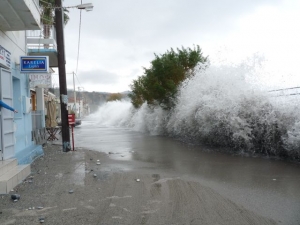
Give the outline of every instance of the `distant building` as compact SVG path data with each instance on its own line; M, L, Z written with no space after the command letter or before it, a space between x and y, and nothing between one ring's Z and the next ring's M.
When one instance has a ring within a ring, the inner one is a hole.
M82 118L90 114L90 109L89 104L84 101L85 100L76 99L76 105L74 102L74 98L69 98L68 103L68 109L69 113L72 112L74 112L76 116L76 118Z

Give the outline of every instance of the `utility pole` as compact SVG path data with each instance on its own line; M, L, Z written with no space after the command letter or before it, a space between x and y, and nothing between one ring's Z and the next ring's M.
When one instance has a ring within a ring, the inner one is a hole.
M76 93L75 84L75 80L74 76L75 72L73 72L73 88L74 100L74 104L75 116L77 116L77 106Z
M71 150L70 141L70 135L68 117L67 104L68 106L67 84L66 80L65 57L64 37L63 16L62 0L55 0L55 22L57 42L58 56L59 83L60 89L61 116L62 128L62 138L63 152L67 152Z

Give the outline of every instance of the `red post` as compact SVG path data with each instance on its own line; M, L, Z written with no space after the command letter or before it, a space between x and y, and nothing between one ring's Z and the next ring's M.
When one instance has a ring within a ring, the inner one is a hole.
M72 133L72 140L73 152L74 150L74 129L73 131L75 124L75 114L68 114L68 120L70 127L71 125Z
M72 131L72 140L73 152L74 150L74 131L73 133L74 129L73 131L74 127L74 125L71 125Z

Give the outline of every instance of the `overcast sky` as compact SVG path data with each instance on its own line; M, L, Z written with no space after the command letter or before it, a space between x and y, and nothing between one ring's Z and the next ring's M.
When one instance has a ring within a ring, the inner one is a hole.
M75 80L77 90L80 86L86 91L120 92L130 90L129 86L131 82L143 73L142 67L149 67L151 61L154 57L154 53L162 54L171 48L186 47L200 46L205 56L209 55L210 61L225 61L229 63L238 63L256 52L264 56L273 69L272 78L266 77L261 79L273 84L277 87L287 87L300 85L300 59L299 55L300 49L300 0L213 0L209 1L199 0L116 0L83 0L83 3L93 3L95 9L91 12L81 11L81 37L77 76ZM71 8L69 14L70 20L65 29L66 59L66 67L67 73L76 72L79 29L80 10ZM81 0L64 0L64 6L72 6L81 4ZM67 74L68 88L73 88L72 75ZM58 87L58 75L54 76L54 84Z

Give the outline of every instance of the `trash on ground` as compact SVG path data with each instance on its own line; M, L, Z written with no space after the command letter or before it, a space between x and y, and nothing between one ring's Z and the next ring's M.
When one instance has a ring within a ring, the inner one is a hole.
M69 190L70 195L71 194L74 193L74 190Z
M97 174L93 174L94 177L97 177Z
M140 182L140 179L136 179L137 182Z
M98 162L97 161L97 165L100 165L102 163Z
M11 197L11 199L15 200L19 200L20 199L20 195L18 194L12 194Z

